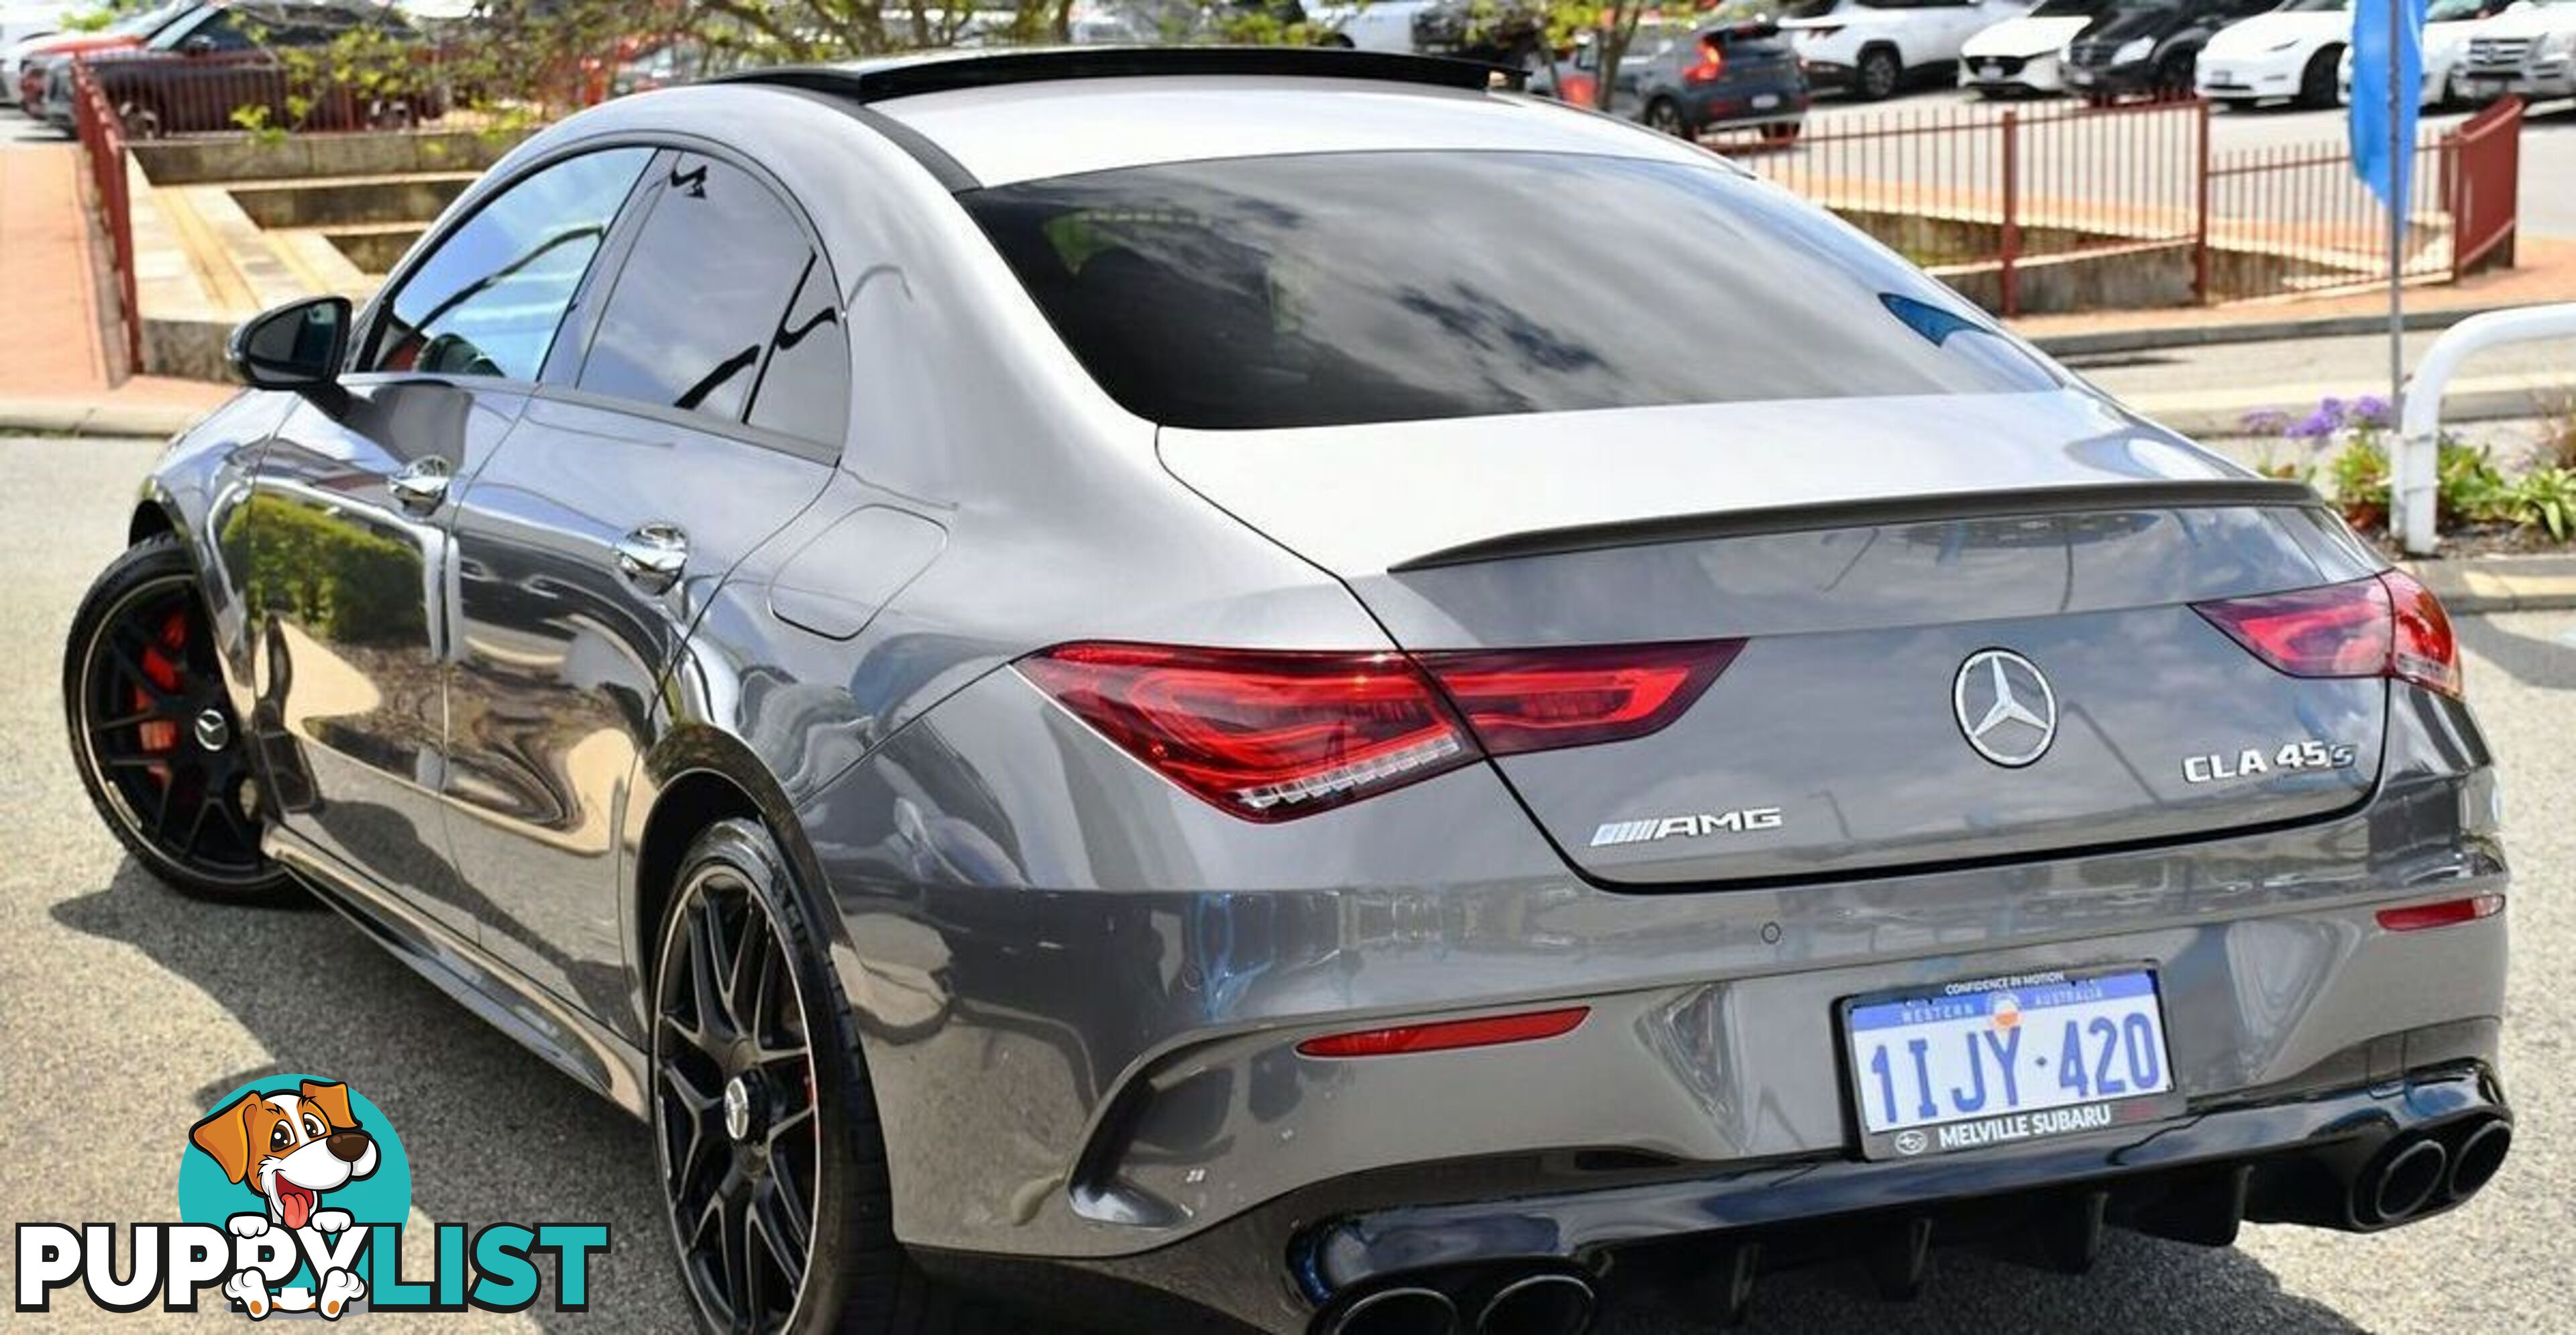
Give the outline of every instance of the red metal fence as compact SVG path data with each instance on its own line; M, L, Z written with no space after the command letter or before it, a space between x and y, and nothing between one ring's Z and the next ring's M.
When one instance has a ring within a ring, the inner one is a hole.
M119 119L108 103L86 61L74 61L71 74L75 128L91 172L101 220L113 251L129 371L141 368L141 318L138 304L136 259L123 132Z
M2188 251L2190 296L2201 301L2386 281L2386 209L2353 177L2348 150L2340 138L2306 146L2213 152L2209 104L2189 99L2092 108L2072 104L2028 108L1938 107L1837 116L1787 143L1747 133L1709 139L1783 185L1854 219L1927 266L1949 268L1953 282L1991 273L1990 300L2006 316L2022 313L2022 271L2034 260L2165 248ZM2485 258L2511 259L2520 104L2508 101L2451 130L2423 132L2416 149L2405 274L2410 278L2455 276Z

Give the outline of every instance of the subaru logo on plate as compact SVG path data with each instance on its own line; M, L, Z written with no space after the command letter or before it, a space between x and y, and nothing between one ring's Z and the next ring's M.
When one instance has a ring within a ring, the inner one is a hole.
M2006 767L2022 767L2037 761L2052 744L2057 725L2057 706L2050 683L2032 662L2009 649L1989 648L1971 655L1959 668L1954 683L1954 713L1968 745L1992 763Z
M1913 1156L1922 1153L1927 1147L1927 1138L1921 1130L1908 1129L1900 1132L1895 1136L1893 1143L1896 1150L1902 1155Z

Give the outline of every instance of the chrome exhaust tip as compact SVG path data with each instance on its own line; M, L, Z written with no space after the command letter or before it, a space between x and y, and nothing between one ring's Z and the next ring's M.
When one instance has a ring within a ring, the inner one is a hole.
M1398 1286L1375 1291L1355 1301L1322 1328L1327 1335L1457 1335L1459 1312L1450 1298L1436 1290L1415 1286Z
M1590 1327L1597 1301L1591 1284L1576 1275L1559 1272L1542 1272L1524 1276L1501 1287L1484 1306L1476 1322L1477 1335L1579 1335Z
M2429 1137L2418 1137L2397 1147L2372 1176L2363 1178L2371 1211L2379 1222L2395 1223L2415 1213L2427 1204L2444 1183L2450 1155L2440 1142Z
M2450 1164L2444 1187L2447 1199L2454 1202L2466 1199L2483 1188L2501 1168L2510 1148L2513 1136L2511 1124L2500 1118L2489 1118L2469 1131L2450 1155Z

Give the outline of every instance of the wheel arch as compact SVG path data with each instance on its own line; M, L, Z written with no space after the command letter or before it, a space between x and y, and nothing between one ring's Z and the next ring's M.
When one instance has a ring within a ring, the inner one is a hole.
M649 1024L651 975L660 927L690 846L707 827L726 819L755 819L770 833L789 863L809 916L823 928L836 955L847 942L842 920L830 908L820 867L789 799L766 765L737 737L709 723L691 721L669 728L639 762L630 810L620 928L629 953L628 990L638 1034Z
M179 535L179 525L166 508L156 499L147 499L137 504L129 520L127 542L130 547L163 535Z

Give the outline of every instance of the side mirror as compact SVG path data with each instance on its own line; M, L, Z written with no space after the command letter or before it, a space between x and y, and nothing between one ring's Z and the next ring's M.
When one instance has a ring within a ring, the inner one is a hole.
M228 359L237 376L246 384L261 389L310 390L335 384L345 355L353 308L348 298L334 295L305 299L271 309L237 326L228 343Z

